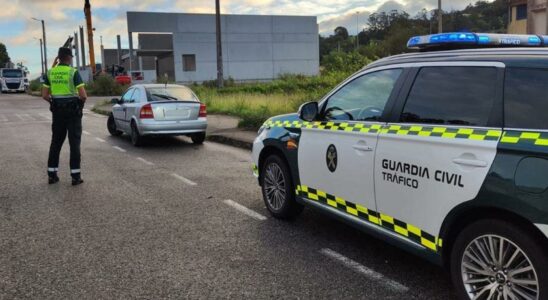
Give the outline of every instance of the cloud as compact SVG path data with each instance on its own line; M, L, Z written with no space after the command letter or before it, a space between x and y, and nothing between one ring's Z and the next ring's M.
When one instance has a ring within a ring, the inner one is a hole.
M5 36L7 30L0 31L0 40L6 44L11 57L18 61L28 61L28 67L35 73L40 70L40 57L36 53L38 48L36 39L41 37L41 24L31 19L33 17L44 19L46 23L48 51L48 61L51 62L55 56L58 47L81 25L85 25L82 0L0 0L0 26L9 26L15 21L24 25L16 27ZM422 8L432 9L438 5L436 0L291 0L221 0L222 13L240 14L313 15L318 17L320 33L330 35L337 26L345 26L352 35L356 33L356 12L359 11L358 26L361 30L366 26L368 17L371 13L379 11L388 11L393 9L404 10L412 16ZM121 34L123 43L127 45L126 11L152 11L202 13L215 13L214 0L90 0L93 11L93 25L96 29L94 40L97 60L100 60L100 46L99 37L102 36L106 48L116 47L116 35ZM444 10L461 9L476 0L453 0L444 2Z

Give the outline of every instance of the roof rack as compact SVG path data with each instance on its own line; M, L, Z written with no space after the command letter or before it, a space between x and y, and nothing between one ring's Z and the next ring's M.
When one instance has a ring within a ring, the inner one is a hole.
M476 48L514 47L548 47L548 36L532 35L501 34L483 33L458 32L453 32L449 33L445 33L411 37L406 46L411 49L418 49L422 51L433 51L457 49Z

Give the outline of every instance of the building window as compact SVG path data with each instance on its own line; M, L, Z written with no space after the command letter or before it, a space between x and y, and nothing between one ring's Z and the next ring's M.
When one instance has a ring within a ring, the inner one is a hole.
M183 71L186 72L192 72L196 71L196 56L193 54L185 54L181 57L183 57Z
M516 6L516 20L520 20L527 19L527 4L523 4Z

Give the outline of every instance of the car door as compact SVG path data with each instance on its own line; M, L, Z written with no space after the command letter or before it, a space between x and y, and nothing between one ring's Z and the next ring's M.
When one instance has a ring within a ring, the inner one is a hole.
M396 112L391 121L380 133L375 161L375 187L378 209L381 215L381 225L435 252L441 247L442 243L437 237L444 219L453 208L462 203L476 197L495 157L498 141L501 135L502 113L502 82L504 65L500 63L437 63L416 68L414 80L409 82L409 89L404 92L395 107Z
M302 128L302 133L299 144L298 157L299 174L301 186L296 189L309 191L314 190L320 196L317 200L325 204L362 218L370 222L378 223L377 216L368 212L376 210L374 190L373 170L375 150L377 143L377 137L382 125L382 118L390 99L394 97L403 69L398 68L373 71L358 75L345 83L322 103L320 122L314 122Z
M125 115L126 123L129 126L130 123L132 118L137 115L137 118L140 111L141 103L141 98L142 94L141 89L140 87L135 87L132 95L128 102L123 105L125 105L126 113Z
M117 127L127 132L129 128L128 125L126 118L126 106L127 102L131 99L134 89L130 88L122 95L121 99L120 104L115 104L112 109L113 116L115 120L116 124Z

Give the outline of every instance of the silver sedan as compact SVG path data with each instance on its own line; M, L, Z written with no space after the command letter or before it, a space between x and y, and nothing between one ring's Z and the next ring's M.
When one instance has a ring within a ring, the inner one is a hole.
M114 105L107 121L107 128L111 135L119 136L125 133L130 135L133 145L140 146L145 136L167 136L185 135L189 136L195 144L201 144L205 139L207 124L207 116L206 105L200 102L196 95L188 88L182 85L166 84L139 84L130 87L119 99L111 99Z

